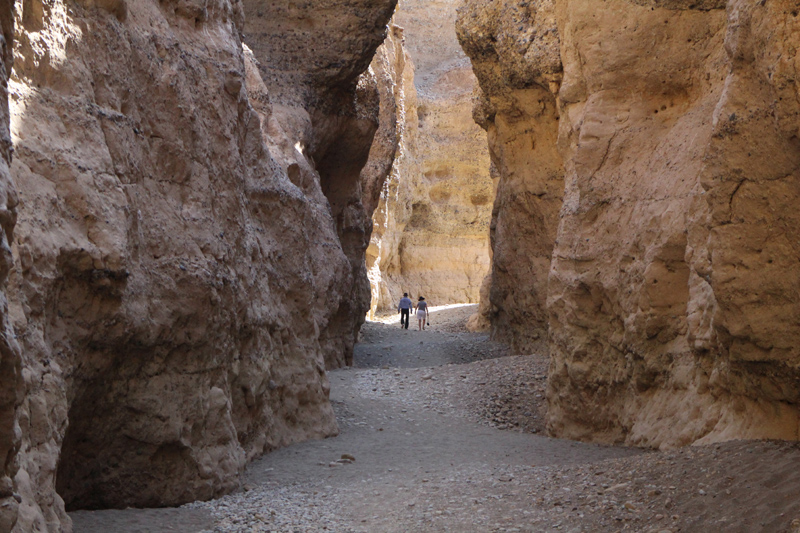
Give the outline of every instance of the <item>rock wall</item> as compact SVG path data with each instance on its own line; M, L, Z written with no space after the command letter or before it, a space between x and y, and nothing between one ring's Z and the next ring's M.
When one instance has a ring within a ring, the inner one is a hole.
M469 2L460 9L457 27L460 42L470 59L481 86L474 110L475 121L486 130L493 168L499 178L491 223L492 270L487 302L482 301L482 315L490 320L493 337L510 344L515 354L546 350L547 328L546 298L551 255L555 239L563 191L563 165L557 148L559 111L554 93L558 90L562 72L553 2L515 2Z
M20 432L16 413L17 407L22 397L21 353L9 320L6 282L13 263L10 246L13 236L18 201L10 173L12 146L9 128L8 75L12 65L13 21L12 4L10 0L0 0L0 227L0 309L0 398L0 473L0 532L10 531L16 525L20 497L15 491L13 479L18 469L16 457L20 444Z
M417 95L414 83L414 65L403 45L404 29L394 24L391 36L394 48L382 47L376 55L371 68L381 76L392 76L392 92L381 93L381 124L371 151L369 160L362 172L362 181L375 183L374 174L386 175L381 188L370 191L369 200L374 208L372 233L366 253L366 265L371 292L370 315L374 316L378 308L385 309L394 307L393 300L402 287L394 282L386 271L388 265L399 264L403 231L411 213L411 202L414 179L420 172L417 143L418 129L416 109ZM393 114L384 114L388 109L393 109ZM388 160L386 154L392 154Z
M555 97L556 111L525 121L539 130L557 120L558 135L554 145L564 170L563 204L553 248L544 307L541 299L514 302L514 314L547 312L551 363L548 396L550 433L564 437L662 447L737 438L800 438L800 313L797 239L800 223L791 205L800 196L800 108L795 73L800 24L796 2L736 0L688 3L680 1L572 0L492 3L469 1L462 15L461 31L483 88L497 81L507 92L515 87L514 69L503 68L521 58L552 57L551 65L562 64L561 80L543 76ZM497 60L480 47L488 24L480 14L492 8L508 14L493 30ZM494 246L520 247L520 239L495 230ZM539 61L524 72L548 73ZM542 161L531 153L527 160L531 167ZM503 154L498 160L515 162L513 155ZM497 91L485 90L490 104ZM521 7L527 7L532 17L522 17ZM531 281L518 274L520 285Z
M372 271L373 309L394 309L403 292L425 296L433 305L462 302L478 302L481 283L489 268L488 233L494 186L490 173L487 148L483 134L471 119L472 97L475 79L452 30L458 1L430 2L419 0L400 0L395 18L397 24L402 27L405 46L414 68L407 71L409 80L403 87L403 124L398 158L389 183L383 190L378 213L386 213L376 220L371 252L375 258Z
M320 182L322 192L330 206L342 248L349 260L351 270L346 285L349 295L334 304L329 325L320 333L328 367L337 367L351 362L353 345L370 304L370 290L364 259L372 228L371 213L364 210L364 203L374 206L374 189L380 190L386 174L377 172L361 178L361 170L367 164L379 117L382 98L378 86L378 76L373 69L360 76L369 66L378 47L386 37L386 26L395 9L396 1L341 0L312 5L289 0L266 2L262 0L244 0L246 16L245 39L259 63L263 80L270 93L273 112L283 131L278 137L292 140L279 151L284 153L281 164L298 184ZM381 117L385 123L395 124L391 108ZM393 79L383 77L384 88ZM389 41L385 48L392 49L395 45ZM304 156L297 162L297 151Z
M395 3L352 0L314 3L173 0L45 1L17 2L14 65L9 87L14 158L10 169L20 195L7 294L14 334L2 338L21 345L24 392L17 410L18 432L9 418L17 356L13 346L0 350L0 455L11 458L21 438L16 464L3 463L21 500L15 531L69 531L66 508L161 506L214 497L237 487L245 461L266 451L304 439L336 434L325 367L348 363L357 329L369 305L363 261L370 223L363 205L360 173L378 125L379 96L376 76L364 73L384 36ZM249 21L263 12L273 25L276 48L266 55ZM2 189L4 235L13 228L14 189ZM318 51L300 49L290 37L320 45ZM9 484L0 479L0 499L8 502ZM11 519L5 507L0 509L4 527ZM243 46L242 30L255 50Z

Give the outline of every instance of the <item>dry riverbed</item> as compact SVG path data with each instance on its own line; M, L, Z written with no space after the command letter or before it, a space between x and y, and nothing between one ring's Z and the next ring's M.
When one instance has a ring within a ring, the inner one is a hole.
M509 355L506 348L489 340L486 334L468 333L463 326L474 305L433 311L430 331L401 330L396 314L365 324L355 356L355 367L331 372L332 399L342 432L335 438L304 443L277 451L251 464L241 492L214 501L190 504L179 509L72 512L76 532L212 531L219 532L545 532L793 532L793 520L800 531L800 447L794 443L741 441L667 452L653 452L551 439L544 436L546 357Z

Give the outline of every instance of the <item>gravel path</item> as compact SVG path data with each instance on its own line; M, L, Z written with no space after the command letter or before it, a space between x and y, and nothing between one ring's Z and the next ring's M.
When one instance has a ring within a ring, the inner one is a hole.
M586 444L542 437L547 358L532 356L508 356L506 348L490 341L486 335L468 333L462 325L475 306L433 310L430 331L401 330L395 314L366 324L355 354L355 367L331 372L331 396L342 432L335 438L304 443L274 452L250 464L242 491L212 502L197 502L178 509L72 512L76 533L153 531L276 532L541 532L546 531L595 532L637 531L646 532L789 532L800 513L800 449L796 443L739 442L661 453Z

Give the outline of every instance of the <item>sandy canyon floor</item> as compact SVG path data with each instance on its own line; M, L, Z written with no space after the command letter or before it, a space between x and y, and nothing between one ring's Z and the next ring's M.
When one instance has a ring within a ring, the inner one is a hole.
M504 346L491 342L485 334L468 333L463 325L476 306L434 308L428 331L402 330L395 314L366 324L356 350L354 367L331 372L332 396L341 431L339 437L283 448L249 465L243 490L213 502L198 502L176 509L71 512L76 533L181 532L547 532L800 532L800 444L744 441L664 452L592 445L542 437L547 359L541 356L510 356Z

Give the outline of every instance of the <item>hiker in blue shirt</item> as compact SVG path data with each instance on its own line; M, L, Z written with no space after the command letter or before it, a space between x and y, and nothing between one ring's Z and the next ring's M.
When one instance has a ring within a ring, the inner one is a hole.
M408 297L408 293L404 293L403 297L400 301L398 307L398 311L401 315L401 328L408 329L409 325L409 317L410 311L413 306L413 302Z

